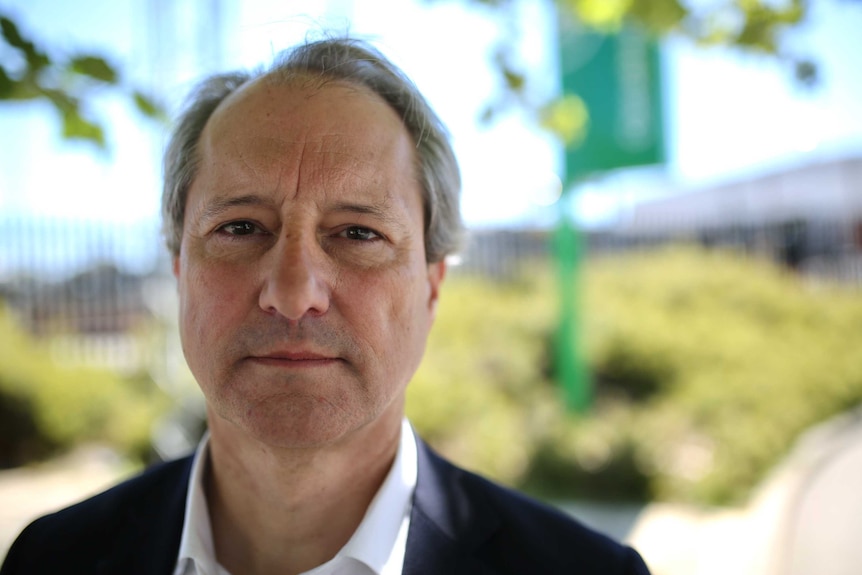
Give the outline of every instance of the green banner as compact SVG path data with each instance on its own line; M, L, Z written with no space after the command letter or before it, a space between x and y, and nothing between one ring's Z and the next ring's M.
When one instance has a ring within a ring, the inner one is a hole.
M584 101L589 115L587 131L582 141L569 147L566 152L567 181L571 183L590 175L617 168L660 163L664 161L664 130L660 58L657 43L638 28L628 24L615 34L604 34L585 28L569 19L561 18L560 32L562 80L564 93L577 95Z
M656 43L634 26L625 26L616 34L600 34L561 18L560 40L563 88L565 93L579 96L590 118L583 138L566 149L566 175L564 189L566 194L576 193L576 183L584 178L617 168L660 163L664 161L664 133L659 51ZM555 237L560 300L560 316L556 341L556 372L561 384L566 405L573 412L584 413L589 409L593 394L587 367L582 356L580 324L578 314L580 295L579 274L582 246L581 237L564 208L571 202L561 201L559 222Z

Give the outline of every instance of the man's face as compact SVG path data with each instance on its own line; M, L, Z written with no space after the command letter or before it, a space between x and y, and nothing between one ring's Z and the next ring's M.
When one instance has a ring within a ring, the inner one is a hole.
M425 262L421 190L415 176L414 143L396 114L378 95L341 82L309 87L276 85L260 79L232 96L214 113L201 137L199 170L188 194L180 254L173 263L180 297L180 327L185 356L207 399L211 425L233 426L261 441L286 447L308 447L334 443L361 429L398 426L403 409L404 389L419 364L432 321L444 264Z

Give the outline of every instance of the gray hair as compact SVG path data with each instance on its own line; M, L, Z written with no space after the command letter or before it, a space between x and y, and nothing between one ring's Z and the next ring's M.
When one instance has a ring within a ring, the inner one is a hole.
M207 122L213 113L227 97L249 81L263 77L271 78L275 81L289 83L301 77L315 77L325 80L343 81L369 89L389 104L402 119L416 146L417 176L423 192L425 253L427 262L438 262L459 248L463 230L459 207L461 182L457 161L448 139L446 129L413 83L378 51L362 41L351 39L328 39L305 44L279 54L271 68L263 71L221 74L206 78L191 94L173 132L165 153L162 201L163 231L169 251L175 256L179 254L183 230L184 215L188 191L196 175L199 162L198 142Z

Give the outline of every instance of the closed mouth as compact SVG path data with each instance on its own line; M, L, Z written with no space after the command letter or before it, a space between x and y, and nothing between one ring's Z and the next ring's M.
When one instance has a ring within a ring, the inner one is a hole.
M266 365L288 367L309 367L326 365L340 361L339 357L331 356L309 351L280 351L259 355L251 356L247 358L256 363Z

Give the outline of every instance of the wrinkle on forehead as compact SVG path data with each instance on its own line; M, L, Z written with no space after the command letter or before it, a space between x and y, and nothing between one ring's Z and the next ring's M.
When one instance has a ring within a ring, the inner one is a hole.
M390 210L398 203L403 189L417 189L424 209L424 197L417 177L415 151L409 134L395 111L379 96L363 87L341 82L331 82L310 91L303 85L259 83L244 87L216 111L202 133L200 150L202 163L196 179L215 196L252 194L267 198L274 205L283 205L307 192L318 205L342 202L358 204L386 204Z

